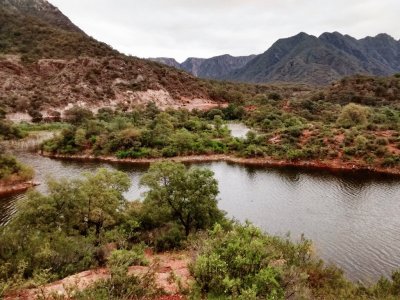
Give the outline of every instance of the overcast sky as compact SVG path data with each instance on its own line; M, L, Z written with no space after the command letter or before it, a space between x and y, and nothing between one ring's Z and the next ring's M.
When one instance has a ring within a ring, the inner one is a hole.
M85 32L99 40L107 43L122 52L141 57L174 57L180 62L189 57L210 57L228 53L234 55L245 55L262 53L278 39L294 35L302 31L318 36L324 32L338 31L359 38L384 32L400 39L400 0L394 0L49 0Z

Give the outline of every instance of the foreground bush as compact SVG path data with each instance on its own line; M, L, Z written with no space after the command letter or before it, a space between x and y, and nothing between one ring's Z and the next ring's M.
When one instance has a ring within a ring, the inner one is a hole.
M311 243L303 238L297 244L285 239L264 234L261 230L250 224L241 225L228 222L217 206L218 187L211 171L195 168L188 169L182 164L166 162L152 165L141 181L149 188L145 201L128 203L123 194L131 184L126 174L102 169L93 174L85 174L82 179L50 181L47 196L34 191L29 194L12 221L0 229L0 297L12 290L38 286L75 273L107 264L111 273L111 278L96 283L83 292L78 292L78 288L71 287L71 293L68 297L76 299L151 299L161 294L154 281L154 271L141 275L128 275L128 267L132 265L148 265L144 255L144 247L151 246L160 251L186 247L194 248L197 253L190 268L195 281L192 292L193 299L358 299L400 299L400 272L395 272L391 279L382 278L376 285L368 287L354 284L346 280L342 271L334 266L327 266L313 257Z
M259 229L250 224L241 225L235 224L232 230L224 230L218 225L213 229L200 247L198 255L190 268L196 282L192 291L194 299L261 299L397 299L400 295L400 273L394 272L392 280L382 279L375 285L370 287L359 286L346 280L342 271L333 266L324 266L323 262L315 259L312 254L311 242L303 239L298 243L294 243L288 240L263 234Z
M118 250L113 252L111 257L107 265L110 269L111 275L110 279L100 281L82 292L75 292L73 290L69 293L73 295L73 299L82 300L87 300L91 299L102 300L141 299L152 299L161 294L161 290L156 286L155 275L151 268L145 273L141 275L128 274L128 267L133 264L143 264L143 252L133 251L120 251ZM137 260L139 255L139 261Z
M14 279L17 277L26 281L33 280L45 270L48 274L48 279L61 278L99 265L100 261L98 254L101 247L118 237L117 232L123 232L124 240L129 239L130 225L135 226L132 222L123 225L123 216L127 203L123 194L129 186L129 178L122 172L111 172L101 168L96 174L86 174L83 179L75 180L49 181L49 195L44 195L37 192L31 192L19 208L18 212L11 222L0 229L0 282L3 282L3 289L11 289L21 284ZM114 236L110 237L108 232L114 232ZM118 230L120 226L127 231Z

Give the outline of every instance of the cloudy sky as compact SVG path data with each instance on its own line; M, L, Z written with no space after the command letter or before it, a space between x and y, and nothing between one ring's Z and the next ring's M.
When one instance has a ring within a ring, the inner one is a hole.
M400 14L400 0L395 0L49 0L89 35L109 44L121 52L141 57L175 57L179 62L188 57L210 57L227 53L234 55L245 55L262 53L278 39L291 36L303 31L317 36L324 32L338 31L359 38L384 32L398 39L400 38L399 18Z

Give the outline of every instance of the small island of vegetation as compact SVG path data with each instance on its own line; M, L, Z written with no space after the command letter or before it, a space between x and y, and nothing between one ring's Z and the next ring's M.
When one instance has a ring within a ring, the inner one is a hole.
M19 139L23 137L23 133L15 126L11 123L1 118L4 114L0 111L0 195L3 195L26 190L32 186L31 180L33 176L33 170L30 168L20 163L11 155L5 153L4 147L1 143L4 141L15 139Z
M63 130L59 136L45 143L41 149L46 155L71 158L120 160L149 162L162 158L177 158L181 161L190 160L197 156L197 160L228 160L241 163L252 163L276 165L289 165L333 169L360 169L400 175L400 138L399 133L400 115L396 93L393 101L381 100L380 94L385 88L393 90L400 84L400 79L396 77L383 79L364 77L355 77L342 80L339 84L343 86L354 84L366 94L365 90L371 89L376 96L343 95L343 90L332 89L324 92L307 92L307 96L293 97L295 88L283 87L279 90L268 94L252 89L248 90L245 85L234 92L227 92L227 87L220 83L214 89L219 98L229 99L230 105L207 111L177 109L159 110L153 102L144 107L137 106L125 112L103 108L95 115L87 109L75 107L66 112L65 118L71 125ZM224 124L230 121L242 122L252 129L244 139L232 137Z

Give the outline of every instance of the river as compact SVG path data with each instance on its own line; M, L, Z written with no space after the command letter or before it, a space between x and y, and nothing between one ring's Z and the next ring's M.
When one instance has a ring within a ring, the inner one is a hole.
M370 282L384 275L389 276L392 271L400 267L400 180L380 175L353 173L334 173L283 168L277 169L262 167L249 167L220 162L196 164L211 169L219 182L220 196L219 207L227 212L228 216L241 221L249 220L267 232L282 236L290 232L293 240L299 239L302 233L314 242L314 247L317 255L329 263L334 263L341 267L349 279ZM138 186L140 177L148 167L144 165L114 164L91 162L55 160L22 151L14 153L21 161L33 167L36 171L35 181L44 183L49 175L55 178L77 178L83 172L92 172L101 167L120 170L126 172L132 180L132 186L125 196L130 200L141 198L144 190ZM22 195L0 199L0 223L5 223L15 211L15 204L23 199ZM36 188L45 193L46 185L42 184Z

